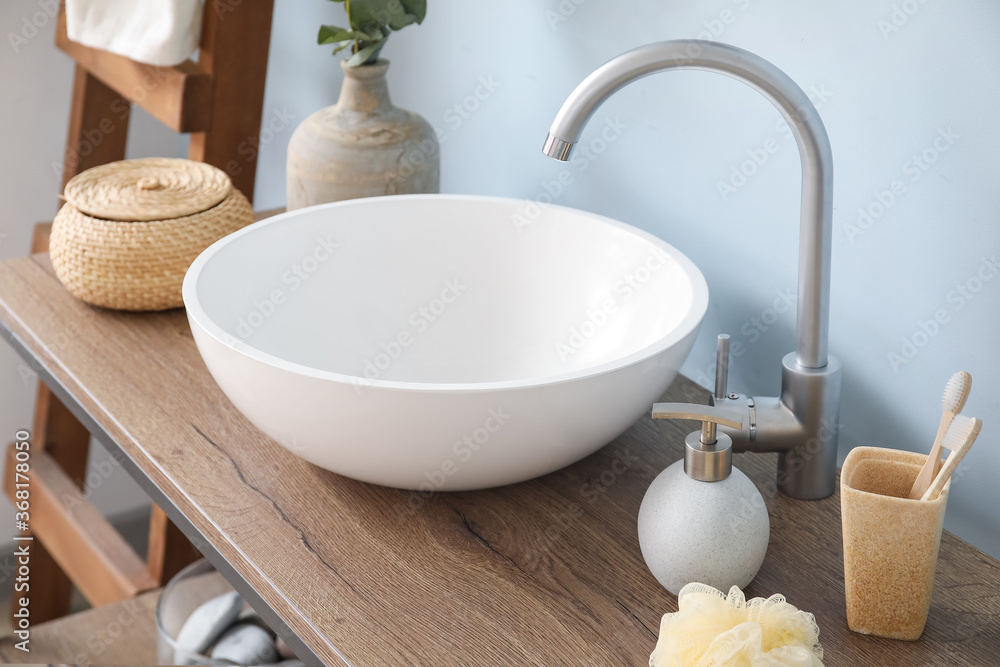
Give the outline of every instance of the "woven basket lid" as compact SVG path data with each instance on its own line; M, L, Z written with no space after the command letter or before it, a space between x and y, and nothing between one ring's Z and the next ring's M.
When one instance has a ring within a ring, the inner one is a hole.
M230 178L220 169L204 163L177 158L146 158L113 162L89 169L72 178L65 187L64 198L84 214L97 218L116 221L145 221L168 220L197 214L217 205L227 197L232 188Z

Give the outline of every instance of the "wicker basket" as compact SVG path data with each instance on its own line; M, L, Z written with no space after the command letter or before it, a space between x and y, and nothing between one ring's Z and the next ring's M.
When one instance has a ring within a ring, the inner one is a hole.
M215 241L253 222L252 207L223 171L203 163L181 159L153 158L110 163L82 172L67 183L64 194L65 203L54 220L50 242L50 254L57 277L75 297L94 305L121 310L144 311L161 310L183 306L181 288L184 274L197 256Z

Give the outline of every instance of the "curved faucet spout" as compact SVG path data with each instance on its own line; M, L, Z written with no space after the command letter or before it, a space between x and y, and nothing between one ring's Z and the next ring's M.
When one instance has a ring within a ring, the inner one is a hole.
M802 174L797 321L798 339L795 362L803 368L816 369L827 366L831 237L832 233L832 156L827 133L817 111L806 94L789 76L767 61L749 52L730 45L701 40L676 40L651 44L631 50L611 60L589 75L569 96L556 116L543 149L546 155L559 160L567 160L585 125L600 104L618 90L638 78L669 69L698 69L722 73L744 82L759 91L777 107L786 120L796 140L801 158Z

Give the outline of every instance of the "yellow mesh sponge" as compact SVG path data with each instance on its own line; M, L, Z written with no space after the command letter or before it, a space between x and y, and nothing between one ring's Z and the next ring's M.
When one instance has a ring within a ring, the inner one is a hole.
M682 588L678 596L679 612L665 614L661 622L658 643L650 657L650 667L822 667L823 650L818 641L819 630L813 614L801 611L787 602L782 595L747 600L737 585L730 589L728 596L713 587L692 582Z

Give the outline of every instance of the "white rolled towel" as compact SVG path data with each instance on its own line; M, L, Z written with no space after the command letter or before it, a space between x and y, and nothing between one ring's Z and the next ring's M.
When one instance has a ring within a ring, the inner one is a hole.
M105 50L151 65L169 66L184 62L199 46L202 12L202 0L66 0L67 31L69 39L88 46Z

